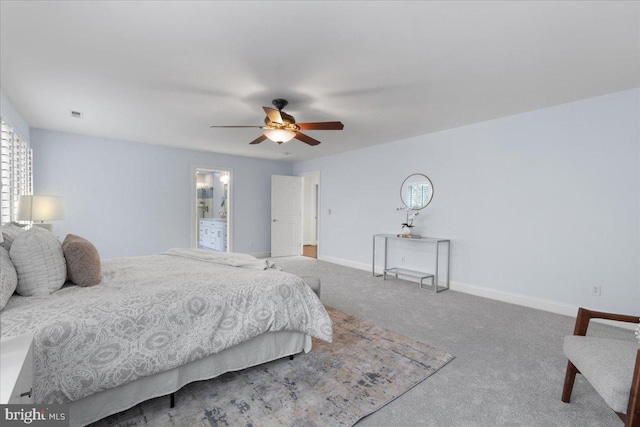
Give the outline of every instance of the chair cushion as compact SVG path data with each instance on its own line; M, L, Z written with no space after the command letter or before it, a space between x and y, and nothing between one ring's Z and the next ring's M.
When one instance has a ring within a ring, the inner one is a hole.
M638 342L595 337L575 336L565 336L563 349L565 355L577 368L606 402L615 412L626 413L627 409L633 375L638 348Z
M99 254L94 245L84 238L72 234L68 234L62 244L63 253L66 261L68 278L77 285L82 286L93 286L99 284L101 280L101 264Z
M61 245L57 239L51 232L40 227L34 226L29 230L19 234L11 244L10 257L17 271L18 279L17 291L21 296L42 295L49 294L61 288L65 284L67 274L65 261Z
M306 284L311 288L316 295L320 298L321 288L321 284L320 279L316 277L306 276L301 276L301 277Z

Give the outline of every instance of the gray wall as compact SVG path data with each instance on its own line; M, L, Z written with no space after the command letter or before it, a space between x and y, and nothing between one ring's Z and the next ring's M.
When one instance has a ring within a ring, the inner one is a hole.
M640 314L640 152L639 109L640 88L477 124L295 164L295 174L313 171L321 171L321 206L320 257L365 268L371 264L372 233L398 233L405 214L395 210L400 205L399 188L406 175L418 172L427 174L434 183L434 201L415 219L416 233L453 239L452 279L459 284L568 305ZM404 268L423 268L431 253L415 244L410 245ZM591 285L602 285L602 297L591 296Z
M233 168L233 247L236 252L260 253L270 251L270 175L291 175L293 167L290 163L163 147L130 142L77 135L31 128L31 141L34 152L34 186L36 194L48 194L64 196L67 218L54 223L54 232L62 239L69 233L77 234L93 241L103 258L130 256L157 253L175 247L191 247L191 211L192 165Z

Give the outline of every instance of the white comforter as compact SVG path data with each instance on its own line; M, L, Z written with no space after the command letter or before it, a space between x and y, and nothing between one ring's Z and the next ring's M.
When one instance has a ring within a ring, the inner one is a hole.
M102 263L103 281L95 287L66 286L51 295L24 297L13 295L1 313L2 336L12 336L31 331L35 332L34 349L35 403L65 403L150 375L167 370L220 351L268 331L299 331L330 342L332 338L332 323L320 301L299 277L278 270L263 260L227 255L212 256L201 250L180 250L158 255L107 260ZM242 268L231 266L239 260Z

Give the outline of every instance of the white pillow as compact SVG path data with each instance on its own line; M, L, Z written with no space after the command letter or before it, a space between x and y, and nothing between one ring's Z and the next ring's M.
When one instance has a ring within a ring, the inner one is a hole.
M25 231L24 227L26 226L14 222L10 222L5 224L0 227L0 232L2 236L0 239L0 246L3 246L9 252L13 241L17 236Z
M13 242L9 253L18 275L17 293L24 296L49 294L59 289L64 285L67 273L65 260L60 242L51 232L40 227L34 226L29 230L19 234Z
M15 291L18 283L17 274L15 268L10 259L9 253L5 248L0 246L0 309L1 311Z

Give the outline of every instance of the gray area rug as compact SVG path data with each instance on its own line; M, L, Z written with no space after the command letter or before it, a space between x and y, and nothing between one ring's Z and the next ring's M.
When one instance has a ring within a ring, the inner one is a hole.
M170 410L168 397L153 399L130 409L97 422L92 426L136 426L140 425L169 426L352 426L360 419L374 412L423 381L454 358L450 355L346 314L338 310L326 307L334 323L334 342L330 344L315 339L312 352L296 356L294 360L282 359L256 367L187 385L176 394L176 407Z

